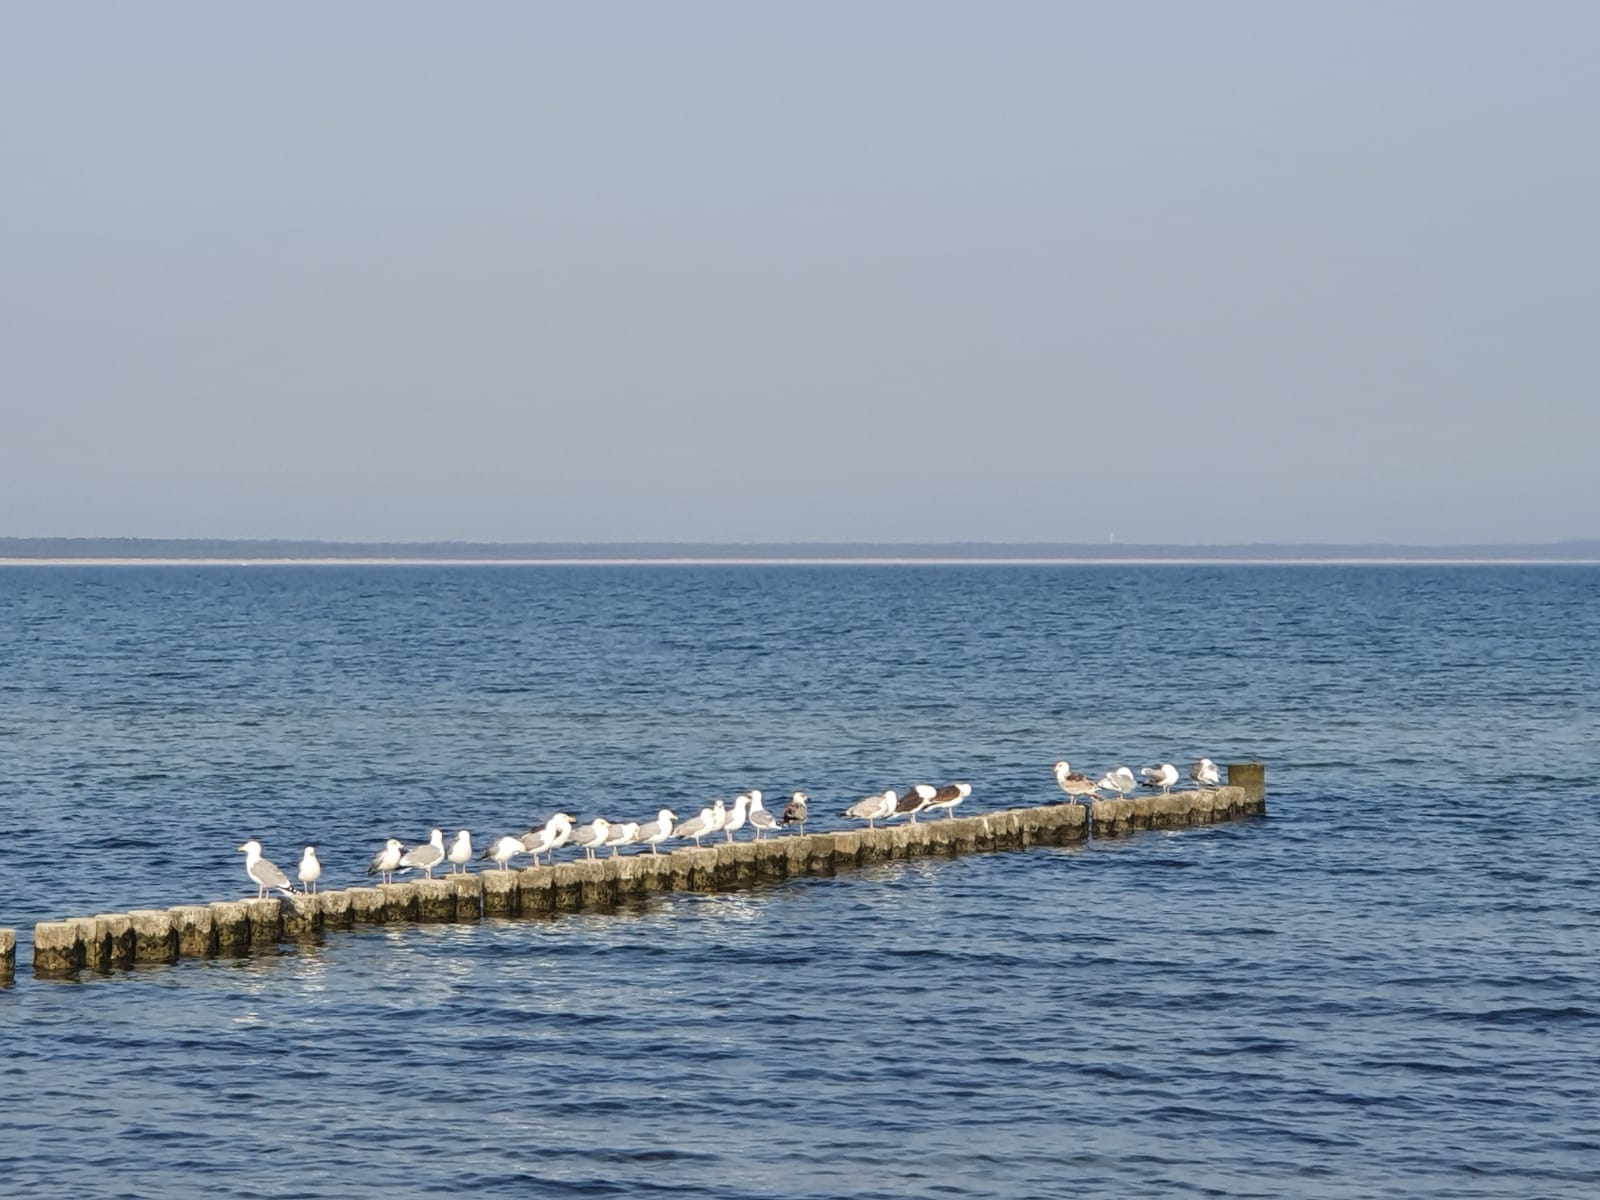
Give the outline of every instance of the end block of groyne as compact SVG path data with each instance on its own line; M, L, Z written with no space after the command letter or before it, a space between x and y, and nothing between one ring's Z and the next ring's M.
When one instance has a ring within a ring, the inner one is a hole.
M138 963L172 963L178 958L178 937L169 912L165 910L139 909L128 912L133 938L133 962Z
M33 968L35 975L48 978L70 977L83 968L82 929L77 921L55 922L42 922L35 925L33 939Z
M481 918L483 911L483 896L481 876L469 873L458 873L448 878L448 883L454 893L455 901L455 920L459 922L475 921Z
M1242 790L1247 811L1260 811L1264 809L1266 792L1266 764L1261 762L1227 763L1226 770L1226 779L1229 787L1236 787Z
M167 909L172 924L177 955L181 958L209 958L217 955L217 941L212 909L203 905L180 905Z
M521 914L518 872L511 870L486 870L479 875L482 882L482 909L484 917L513 917Z
M16 939L15 930L10 928L0 928L0 985L9 984L13 978L15 971L15 959Z
M241 956L248 952L250 944L250 919L246 901L214 901L210 906L214 928L216 953L221 956Z

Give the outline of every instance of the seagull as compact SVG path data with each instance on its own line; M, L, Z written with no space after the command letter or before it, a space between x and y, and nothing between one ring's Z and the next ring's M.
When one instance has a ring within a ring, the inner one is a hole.
M289 879L276 865L262 857L262 847L258 841L251 839L235 848L246 855L245 866L248 876L258 887L257 899L264 899L270 889L276 888L288 892L292 892Z
M570 837L574 844L584 849L586 857L593 860L594 850L605 843L610 831L610 824L603 817L597 817L588 825L575 829Z
M778 823L771 813L765 809L762 798L762 794L758 791L753 791L751 795L751 805L748 817L749 823L755 831L755 840L761 840L763 833L777 829Z
M1208 758L1201 758L1190 766L1189 775L1191 780L1203 787L1216 787L1220 785L1220 771L1216 764Z
M916 814L924 809L935 797L937 789L928 784L916 784L907 789L900 797L891 816L909 815L909 823L916 823Z
M1142 768L1141 773L1146 787L1158 787L1163 795L1169 794L1171 786L1179 780L1179 773L1176 767L1170 763L1162 763L1155 767Z
M455 873L458 867L465 873L472 856L471 836L468 830L463 829L458 832L447 853L446 857L451 866L451 873Z
M850 806L843 815L846 819L867 820L870 828L875 828L875 821L892 815L896 810L898 798L891 788L880 794L870 795Z
M971 794L971 786L966 783L955 783L939 788L933 798L924 807L929 810L942 808L946 811L947 819L953 816L953 809Z
M722 830L728 819L728 813L724 800L718 799L714 802L711 811L711 822L705 831L708 835Z
M430 831L430 840L407 851L401 859L399 865L401 869L423 869L427 878L432 879L431 871L434 867L444 860L445 853L442 831L436 828Z
M506 835L493 840L480 856L480 860L492 860L501 871L509 869L508 865L514 857L526 851L522 838Z
M314 894L316 890L316 885L322 870L321 865L316 855L314 846L307 845L305 849L297 873L298 879L304 886L307 894Z
M392 883L392 875L399 867L403 852L403 845L398 839L389 838L384 847L372 859L366 872L367 876L380 875L384 883Z
M701 844L700 839L712 831L714 812L712 807L703 807L697 816L686 820L673 829L671 836L680 839L693 839L698 849Z
M1132 771L1125 766L1119 766L1113 771L1106 774L1097 782L1096 787L1100 789L1117 792L1119 799L1127 792L1132 790L1135 786L1135 781Z
M1098 785L1082 773L1072 773L1068 762L1063 760L1056 763L1054 768L1055 778L1061 790L1070 797L1092 797L1097 794Z
M673 823L676 815L670 810L664 808L658 811L656 820L640 827L637 834L637 842L650 845L652 854L659 854L658 845L673 836Z
M522 835L520 840L525 850L533 855L535 865L538 865L540 853L548 853L553 864L553 851L566 843L573 834L572 815L560 812L555 814L540 828L532 830Z
M750 798L749 794L742 794L736 797L732 808L728 813L722 827L727 841L731 843L735 840L733 834L746 823Z
M636 822L629 822L621 824L613 824L603 844L610 848L612 857L617 857L620 848L632 844L638 840L640 825Z
M781 825L799 824L802 836L808 815L808 797L806 793L799 791L795 791L785 806L781 818Z

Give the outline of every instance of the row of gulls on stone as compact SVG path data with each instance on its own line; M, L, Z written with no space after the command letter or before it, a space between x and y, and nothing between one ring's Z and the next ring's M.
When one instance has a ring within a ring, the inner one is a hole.
M1098 798L1101 791L1114 792L1120 799L1138 785L1132 769L1120 765L1097 780L1080 773L1073 772L1069 763L1063 759L1054 765L1055 778L1062 791L1072 798ZM1140 768L1144 786L1158 789L1165 796L1181 777L1175 764L1164 762L1155 766ZM1189 771L1190 780L1202 788L1214 788L1220 785L1220 770L1211 759L1203 757L1192 764Z
M650 822L614 822L602 817L580 825L570 813L559 812L526 833L493 838L477 858L506 870L518 856L530 855L535 865L554 862L554 851L570 844L591 860L608 848L613 858L626 846L646 846L657 855L661 844L673 840L694 842L697 847L720 833L726 843L735 841L735 833L749 825L756 841L784 827L796 826L803 835L809 815L809 795L793 791L778 814L767 809L762 791L753 790L737 795L730 804L720 799L680 822L673 810L661 808ZM451 873L466 871L474 853L470 831L461 829L447 846L442 829L434 828L426 840L408 848L401 840L390 837L371 859L365 873L391 884L398 873L420 870L427 879L445 863ZM919 812L942 809L947 815L972 792L968 783L956 783L937 788L924 784L913 785L900 794L890 790L870 796L847 809L845 817L866 820L872 828L877 821L904 816L914 823ZM285 873L262 855L261 843L253 839L236 848L246 855L246 873L256 885L258 899L275 889L290 893L295 889ZM315 892L323 869L313 846L306 846L296 875L307 895Z

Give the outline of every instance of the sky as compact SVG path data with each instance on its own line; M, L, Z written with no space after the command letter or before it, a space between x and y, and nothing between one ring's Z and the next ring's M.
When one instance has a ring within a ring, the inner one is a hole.
M1600 6L1585 2L1113 3L442 3L0 3L0 535L550 541L1494 542L1600 536L1600 337Z

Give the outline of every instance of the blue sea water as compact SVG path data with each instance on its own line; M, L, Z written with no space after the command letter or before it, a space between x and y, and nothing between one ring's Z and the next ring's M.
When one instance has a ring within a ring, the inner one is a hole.
M332 887L354 880L383 836L419 840L430 826L513 832L554 809L630 817L748 789L810 791L818 811L912 779L971 781L970 811L1051 801L1056 758L1088 771L1200 756L1269 763L1268 818L1058 849L913 862L729 895L672 896L622 914L351 933L283 953L58 983L21 976L0 998L0 1194L24 1196L356 1197L421 1194L748 1197L921 1196L1596 1197L1600 1182L1600 569L1577 567L1306 567L35 567L0 570L0 924L244 894L238 842L255 835L283 865L315 841Z

